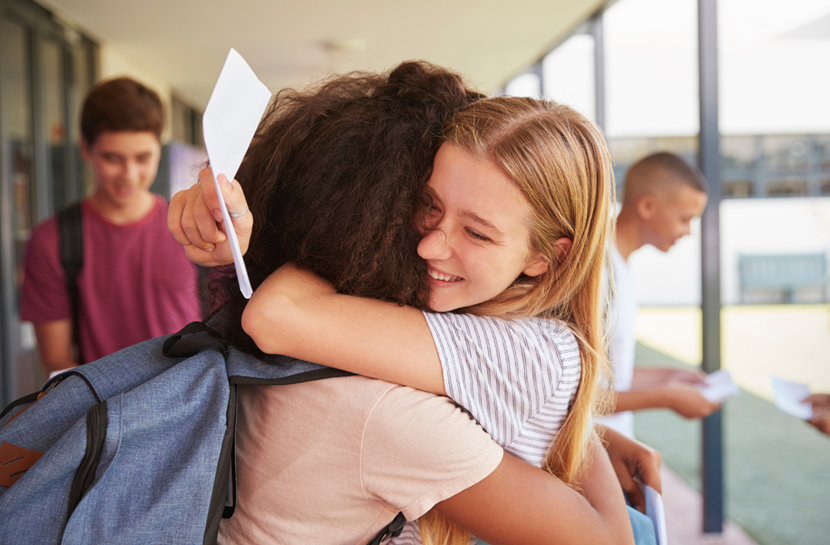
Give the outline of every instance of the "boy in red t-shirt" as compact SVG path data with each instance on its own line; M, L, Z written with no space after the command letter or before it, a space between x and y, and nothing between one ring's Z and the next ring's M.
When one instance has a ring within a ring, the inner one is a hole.
M143 340L174 332L189 322L200 318L196 271L167 229L167 201L149 192L157 172L161 151L160 137L164 124L163 106L157 94L133 79L121 78L102 83L93 88L85 100L81 118L81 154L93 169L94 192L81 203L83 238L83 265L77 277L79 295L77 349L73 352L74 322L66 275L60 260L60 239L56 217L51 217L34 229L26 250L25 273L21 296L21 319L33 322L41 359L47 372L64 369L99 358Z

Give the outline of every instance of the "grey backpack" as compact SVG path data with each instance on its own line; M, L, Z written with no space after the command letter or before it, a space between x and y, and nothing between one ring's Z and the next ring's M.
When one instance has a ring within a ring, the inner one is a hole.
M215 543L221 517L231 517L236 504L234 446L237 384L282 385L347 375L348 373L289 358L273 357L267 362L228 346L204 324L195 322L173 336L152 339L52 378L41 391L13 402L0 415L0 544L186 544ZM401 514L374 539L374 544L399 533L406 521Z

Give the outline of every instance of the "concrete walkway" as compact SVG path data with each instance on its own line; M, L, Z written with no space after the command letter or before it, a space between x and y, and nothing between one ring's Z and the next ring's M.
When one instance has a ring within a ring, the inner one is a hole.
M724 531L721 535L702 534L702 500L701 495L687 484L671 470L664 465L662 475L663 483L663 496L666 519L668 545L758 545L739 527L730 521L726 521L724 525Z

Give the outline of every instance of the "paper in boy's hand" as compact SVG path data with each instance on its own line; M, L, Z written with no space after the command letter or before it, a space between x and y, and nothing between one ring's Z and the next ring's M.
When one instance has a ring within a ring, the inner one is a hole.
M731 374L727 370L721 369L706 376L704 385L699 386L702 393L708 400L716 403L720 403L739 394L740 390L731 378Z
M219 186L218 175L223 173L229 181L234 178L271 97L271 93L265 85L260 82L249 66L236 50L231 48L203 116L203 130L205 144L219 201L225 228L230 244L239 285L244 297L251 298L252 289L235 231Z
M813 415L813 409L811 403L802 401L811 395L808 385L796 383L783 380L773 375L772 379L774 399L776 405L780 410L797 417L808 421Z

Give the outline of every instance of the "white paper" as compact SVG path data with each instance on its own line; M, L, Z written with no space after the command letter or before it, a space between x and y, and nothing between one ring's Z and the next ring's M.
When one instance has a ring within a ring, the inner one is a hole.
M250 298L252 290L235 231L219 186L218 175L223 173L229 181L234 178L271 97L271 93L265 85L261 83L249 66L236 50L231 48L203 116L203 134L227 235L230 243L240 289L245 298Z
M655 490L647 485L640 484L644 494L646 503L646 516L651 520L654 527L656 541L657 545L667 545L667 537L664 506L661 495Z
M705 379L705 385L698 386L702 393L708 400L717 403L721 403L730 398L737 396L740 392L739 388L732 379L729 371L721 369L708 375Z
M773 375L772 380L774 399L776 405L780 410L797 417L806 420L812 418L813 414L812 404L801 401L811 395L809 388L806 384L795 383L783 380Z

